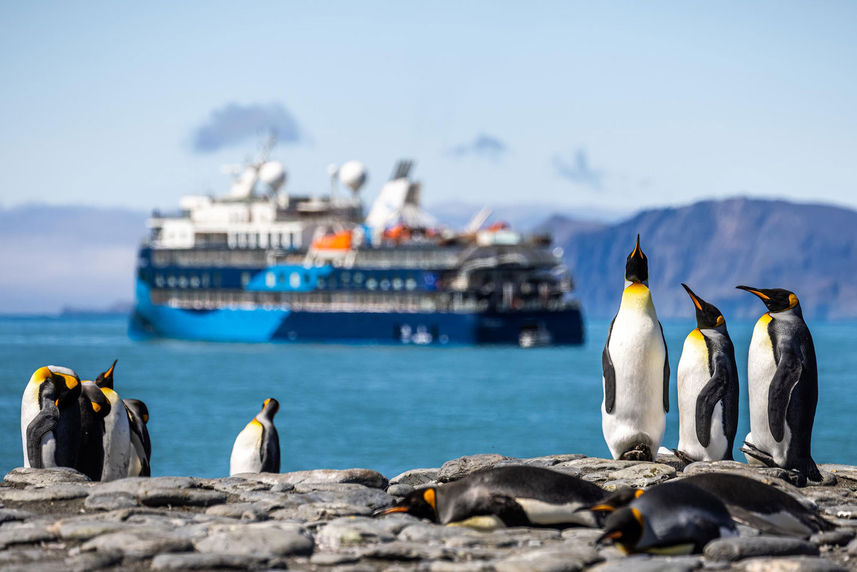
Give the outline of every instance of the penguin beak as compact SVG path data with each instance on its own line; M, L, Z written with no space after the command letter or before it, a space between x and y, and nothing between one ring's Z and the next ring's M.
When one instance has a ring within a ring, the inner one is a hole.
M640 245L640 236L638 232L636 239L636 243L634 251L631 253L631 257L634 258L639 256L641 252Z
M686 284L683 283L681 284L687 292L697 309L697 310L702 311L702 307L701 303L699 299L695 294Z
M584 507L578 508L575 512L583 511L584 510L588 510L592 512L612 512L616 509L614 506L606 504L596 504L598 505L593 505L589 507Z
M394 506L385 509L381 509L377 510L373 513L373 517L376 517L394 513L408 513L408 506Z
M759 289L742 285L736 286L737 289L741 289L751 293L757 296L764 301L768 301L772 298Z

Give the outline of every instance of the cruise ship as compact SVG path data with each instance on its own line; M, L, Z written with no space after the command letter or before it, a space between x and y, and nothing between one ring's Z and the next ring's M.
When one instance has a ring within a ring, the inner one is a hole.
M582 311L572 295L573 281L561 259L562 251L545 235L526 236L501 223L485 226L491 212L483 208L464 230L454 231L443 227L420 206L421 185L412 179L413 161L399 161L366 215L359 194L366 179L365 167L354 160L329 170L331 189L320 196L298 196L285 191L286 174L282 164L268 159L270 144L259 158L237 171L230 191L224 196L184 196L177 214L153 212L147 223L149 232L138 254L135 309L129 326L132 338L157 337L224 342L324 342L406 344L512 344L524 346L583 343Z

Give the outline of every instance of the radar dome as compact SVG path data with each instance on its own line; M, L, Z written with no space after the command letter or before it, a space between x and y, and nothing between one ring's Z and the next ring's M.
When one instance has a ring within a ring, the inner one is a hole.
M352 160L347 162L340 167L339 174L340 181L356 193L362 186L365 182L367 177L366 168L361 162Z
M286 173L282 164L277 161L268 161L261 165L259 169L259 179L271 187L275 192L286 182Z

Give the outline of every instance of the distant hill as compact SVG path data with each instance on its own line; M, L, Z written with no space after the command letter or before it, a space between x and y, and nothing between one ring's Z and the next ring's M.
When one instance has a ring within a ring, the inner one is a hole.
M623 283L624 263L638 232L649 260L650 284L658 313L662 317L691 317L693 308L680 283L685 282L703 298L718 306L727 318L756 318L765 310L760 300L734 288L739 284L768 288L781 287L796 291L808 319L856 319L857 312L857 210L819 204L800 204L777 200L735 199L699 202L686 207L645 210L624 221L587 231L580 229L580 223L557 217L548 220L544 226L553 232L573 273L585 314L590 317L612 317L617 310Z

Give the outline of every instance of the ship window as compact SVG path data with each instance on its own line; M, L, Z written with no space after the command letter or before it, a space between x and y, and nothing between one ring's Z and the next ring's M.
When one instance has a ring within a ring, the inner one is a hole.
M341 274L341 280L343 284L347 284L350 283L351 277L350 273L347 271L343 271Z
M250 273L248 272L242 272L241 275L241 287L245 287L249 284L250 280Z
M366 282L366 287L371 290L374 290L377 286L377 281L373 278L368 278Z
M277 283L283 285L281 284L285 284L285 273L283 272L279 272L277 276Z
M324 278L320 277L317 280L317 287L321 289L325 288L326 286L326 281Z
M417 284L416 280L414 278L410 277L406 279L405 285L407 290L413 290L416 288Z
M276 283L276 276L274 272L267 272L266 275L266 286L270 288L274 287Z
M186 276L182 275L183 276L180 276L178 280L178 284L180 288L186 288L188 285L188 280Z
M401 278L397 277L392 280L392 285L395 290L401 290L403 285L403 282Z
M332 288L337 288L338 284L336 277L335 276L330 278L329 285Z
M354 275L354 280L358 285L363 283L364 275L360 272L356 272Z
M275 233L270 233L269 243L271 247L278 247L279 245L279 234Z
M385 278L380 281L380 286L382 290L389 290L391 285L389 280Z
M200 279L197 275L192 275L190 278L189 282L191 287L194 288L199 288L200 284Z
M291 272L289 281L291 288L296 288L300 287L301 283L301 275L297 272Z
M176 283L176 278L174 275L170 275L167 279L167 284L170 288L175 287Z
M203 288L207 288L209 286L210 282L210 277L208 273L203 273L201 279L201 284Z
M155 283L156 287L163 287L165 282L164 279L163 275L159 274L156 274L155 279Z

